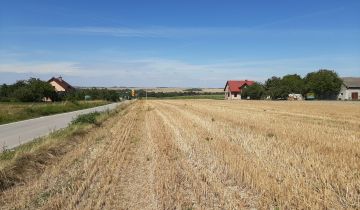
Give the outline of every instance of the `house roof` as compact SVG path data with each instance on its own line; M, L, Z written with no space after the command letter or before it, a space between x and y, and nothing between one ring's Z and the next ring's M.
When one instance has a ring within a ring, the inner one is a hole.
M224 92L227 86L229 86L230 93L231 92L240 92L241 88L245 85L249 85L247 86L254 84L254 81L246 80L228 80L224 88Z
M360 88L360 77L343 77L342 79L344 84L347 88Z
M55 82L65 89L65 91L67 91L73 89L75 88L73 87L65 81L61 78L63 77L57 77L59 78L53 77L47 82L51 82L53 81Z

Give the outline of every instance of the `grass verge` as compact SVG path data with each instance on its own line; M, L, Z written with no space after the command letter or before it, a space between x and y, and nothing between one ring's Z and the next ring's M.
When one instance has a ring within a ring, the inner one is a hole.
M67 101L66 102L44 103L26 103L4 102L0 102L0 124L4 124L24 120L44 116L73 111L90 108L107 104L109 103L106 101L77 101L73 102Z
M153 99L157 100L166 99L166 100L171 99L207 99L222 100L224 99L224 95L223 94L219 95L215 95L216 94L212 95L197 95L181 96L164 97L159 98L153 97L148 97L148 99L152 99L153 101Z
M125 109L130 104L128 103L122 104L115 110L98 113L99 112L81 115L71 123L68 127L50 134L49 136L36 139L30 142L19 146L11 150L7 150L1 153L0 154L0 192L5 190L19 183L25 182L39 175L45 170L45 166L52 164L63 155L72 150L77 144L85 139L84 137L91 132L96 132L97 127L100 127L104 121Z

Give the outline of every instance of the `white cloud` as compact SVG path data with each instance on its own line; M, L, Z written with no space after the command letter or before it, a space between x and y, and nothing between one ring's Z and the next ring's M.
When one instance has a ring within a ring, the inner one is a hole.
M281 28L273 29L265 28L261 25L257 26L249 27L176 27L158 26L136 27L107 27L91 26L69 27L27 27L9 28L5 33L34 34L58 34L81 35L108 36L121 37L135 37L166 38L193 37L201 37L199 38L207 37L234 36L238 37L257 36L278 36L282 37L291 35L300 37L307 36L345 36L350 36L357 37L360 33L360 29L344 29L340 30L332 29L315 29L293 28Z
M210 86L221 86L224 80L231 79L240 79L244 78L255 79L263 79L252 74L245 68L236 68L218 64L208 64L204 65L188 63L176 60L171 60L155 58L150 58L146 59L139 59L118 61L99 64L100 63L89 63L61 62L34 64L35 63L22 63L0 64L0 74L15 73L21 74L28 73L32 75L51 75L55 76L59 75L73 77L77 77L77 85L90 85L111 86L115 85L124 86ZM14 81L21 79L27 78L14 78ZM0 83L4 82L0 76Z
M73 75L78 73L79 69L76 63L70 62L54 62L52 63L18 63L0 64L0 72L3 73L28 73L47 74L58 74Z
M173 37L196 36L203 36L226 35L234 35L254 33L254 31L245 28L229 27L165 27L161 26L143 27L107 27L85 26L80 27L55 27L45 28L41 27L33 28L28 28L24 30L33 33L39 32L43 33L45 32L49 33L64 34L94 35L110 36L121 37Z
M76 85L83 86L93 85L94 86L153 86L221 87L226 80L231 79L249 79L259 81L263 81L274 75L280 76L297 73L304 76L306 73L323 68L332 69L338 72L342 76L360 76L359 73L355 74L360 67L360 62L354 62L354 58L337 58L337 59L323 57L321 58L306 58L288 59L243 61L233 60L200 64L195 64L178 60L156 58L134 59L119 59L109 60L105 62L88 62L84 63L78 62L58 62L40 63L36 64L32 63L16 63L0 64L0 74L13 73L31 73L37 75L51 75L55 76L59 75L73 77ZM332 59L332 66L323 66L328 63L329 59ZM0 83L3 83L0 76ZM18 79L26 79L24 78L15 78Z

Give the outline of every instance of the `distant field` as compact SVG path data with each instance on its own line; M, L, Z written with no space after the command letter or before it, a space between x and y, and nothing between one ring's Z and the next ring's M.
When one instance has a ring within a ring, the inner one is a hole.
M55 207L59 209L360 209L360 114L359 103L353 102L325 101L267 101L189 100L134 100L130 105L109 114L109 119L85 132L73 131L78 135L67 138L63 145L53 148L44 148L41 153L28 152L16 157L9 157L12 161L2 160L6 165L0 173L0 205L4 209L47 209ZM24 179L17 180L19 171ZM1 183L6 186L1 190Z
M72 111L89 108L102 105L109 104L105 101L82 101L80 102L66 102L44 103L22 103L4 102L0 102L0 124L3 124L23 120L44 116L49 115Z
M214 95L216 94L212 95L197 95L181 96L165 97L158 98L152 97L148 97L148 99L162 99L160 100L167 99L209 99L222 100L224 99L224 95L222 94L216 95L218 94Z
M173 92L185 92L190 90L194 88L190 88L172 87L159 87L153 88L135 87L127 87L122 88L118 87L119 88L114 87L116 88L108 88L111 89L117 90L126 89L133 89L137 90L142 89L146 89L150 92L157 92L155 93L162 92L166 93ZM222 93L224 92L223 88L195 88L196 89L201 89L201 91L195 91L193 92L204 93Z
M190 90L193 88L154 88L152 89L148 89L148 91L159 92L184 92L188 90ZM194 92L203 93L207 92L208 93L221 93L223 92L223 88L198 88L202 90L198 91L195 90Z

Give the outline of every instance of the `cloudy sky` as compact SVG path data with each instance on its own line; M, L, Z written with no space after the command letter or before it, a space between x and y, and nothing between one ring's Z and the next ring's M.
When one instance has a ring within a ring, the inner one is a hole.
M360 1L334 1L262 0L233 1L223 0L163 0L126 0L113 1L103 0L94 1L86 0L0 0L0 83L12 83L18 80L33 77L44 79L60 75L72 84L79 86L127 86L156 87L161 86L184 87L222 87L227 79L249 79L262 81L271 76L278 76L297 73L303 76L308 72L323 68L335 70L341 76L360 76Z

